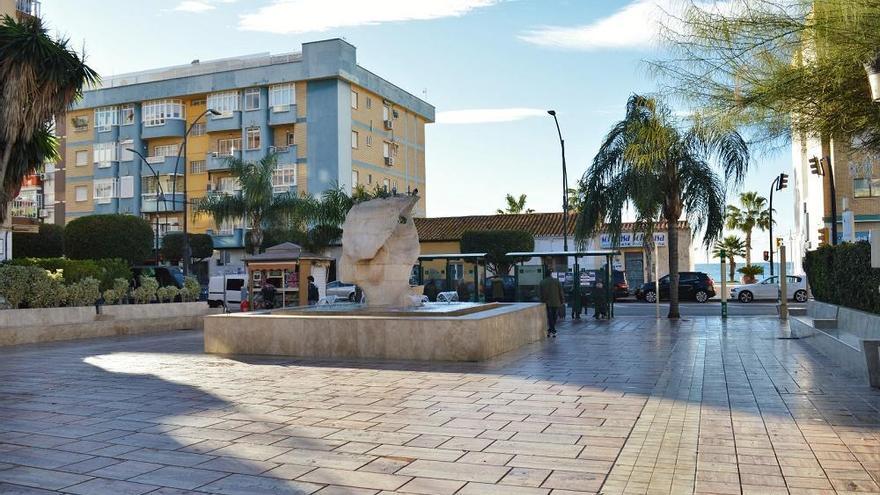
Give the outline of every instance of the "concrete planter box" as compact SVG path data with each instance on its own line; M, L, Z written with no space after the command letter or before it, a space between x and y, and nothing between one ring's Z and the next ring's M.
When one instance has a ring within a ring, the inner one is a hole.
M0 311L0 346L102 337L128 335L189 329L202 329L204 316L217 313L220 309L210 309L205 301L185 303L139 304L102 306L102 314L97 315L94 306L6 310Z

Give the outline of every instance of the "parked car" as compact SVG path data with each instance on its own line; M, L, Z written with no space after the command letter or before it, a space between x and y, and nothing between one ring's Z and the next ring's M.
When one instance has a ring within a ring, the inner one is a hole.
M241 300L241 289L246 285L247 276L244 274L229 274L225 275L217 275L210 277L208 287L208 296L207 300L210 307L214 308L219 307L226 307L230 309L236 309L240 308Z
M132 274L131 287L136 288L140 286L140 276L152 276L158 281L160 287L170 286L174 286L178 288L182 288L184 283L184 277L180 268L175 266L152 265L132 266Z
M730 298L743 303L748 303L754 300L767 299L777 300L780 294L779 276L773 276L756 283L743 285L731 288L730 293ZM807 301L806 279L802 276L787 276L787 298L803 303Z
M497 276L491 277L486 279L484 288L485 294L485 298L487 302L514 302L516 295L516 280L514 276L506 275L501 277ZM503 297L499 298L495 297L493 287L494 283L500 283L503 289Z
M708 274L701 272L679 272L679 300L694 300L703 304L716 295L714 281ZM637 289L635 294L637 299L649 302L655 302L657 296L654 282L647 282ZM660 300L669 299L670 277L671 276L667 275L659 279Z
M326 284L326 296L335 296L339 299L346 299L350 301L354 301L356 288L355 284L345 283L346 282L338 281L333 281Z

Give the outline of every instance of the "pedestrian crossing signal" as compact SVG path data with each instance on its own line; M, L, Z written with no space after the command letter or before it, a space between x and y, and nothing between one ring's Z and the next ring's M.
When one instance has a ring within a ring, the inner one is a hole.
M769 261L769 251L763 251L763 260L765 261Z
M827 227L819 229L818 243L820 247L823 246L828 245L829 241L829 229Z

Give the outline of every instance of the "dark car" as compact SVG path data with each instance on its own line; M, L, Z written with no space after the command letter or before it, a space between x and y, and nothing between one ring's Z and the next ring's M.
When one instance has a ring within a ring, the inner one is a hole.
M487 302L514 302L516 295L516 280L514 276L507 276L499 277L497 276L486 279L485 284L485 298ZM496 283L500 283L503 288L503 295L500 299L494 296L493 285Z
M680 272L679 277L679 300L694 300L703 304L716 295L713 279L707 274L702 272ZM652 302L656 302L656 292L654 282L647 282L637 289L635 294L637 299ZM670 277L671 276L667 275L659 279L660 300L669 299Z
M175 266L160 266L147 265L143 266L136 266L132 267L132 274L131 287L136 288L140 286L140 276L154 277L158 282L160 287L173 286L179 289L183 287L184 281L184 277L180 268Z
M581 270L580 286L581 294L586 297L587 302L592 301L592 291L594 290L596 283L600 281L604 283L606 279L605 271L601 269L599 270L592 269L590 270ZM612 292L615 300L628 297L630 294L629 288L625 272L620 270L614 270L612 273ZM567 281L564 285L564 289L569 299L572 291L572 282Z

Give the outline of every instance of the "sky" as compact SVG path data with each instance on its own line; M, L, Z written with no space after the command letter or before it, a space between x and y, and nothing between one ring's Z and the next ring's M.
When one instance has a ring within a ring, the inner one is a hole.
M302 42L341 37L357 47L357 63L436 106L438 120L426 128L427 216L490 214L504 206L506 193L528 195L528 207L540 212L561 211L562 189L560 147L555 126L546 109L556 109L564 138L570 185L574 185L586 170L606 132L623 117L626 100L633 93L654 93L660 86L645 63L665 55L656 38L660 9L675 9L674 0L369 0L116 0L110 8L106 0L43 0L42 15L54 33L68 37L75 48L84 50L89 64L103 76L246 54L299 51ZM776 153L756 154L743 190L755 190L767 197L774 176L791 170L789 147L782 146ZM793 224L791 189L775 194L777 235L786 235ZM770 244L766 233L754 234L753 259ZM694 263L708 261L702 249L695 250ZM736 204L737 191L730 191L727 202Z

